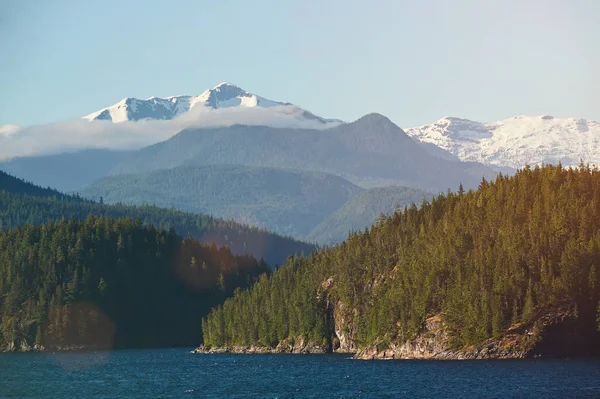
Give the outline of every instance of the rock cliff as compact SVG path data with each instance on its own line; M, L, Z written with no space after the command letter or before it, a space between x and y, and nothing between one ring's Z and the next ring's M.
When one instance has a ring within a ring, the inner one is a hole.
M356 359L368 360L376 359L513 359L537 357L578 356L599 353L598 332L593 328L582 324L578 309L573 304L562 304L552 308L540 310L532 323L515 323L501 336L487 340L480 345L460 348L453 347L451 337L441 315L433 315L425 320L422 331L413 339L403 342L394 341L363 347L356 341L352 321L352 311L340 301L330 308L333 319L332 343L328 346L318 345L300 336L282 341L274 348L262 346L232 346L213 348L199 347L191 353L287 353L300 354L323 353L352 353Z
M329 352L328 348L322 345L318 345L300 336L291 339L289 339L282 341L274 348L259 345L245 346L237 346L209 347L201 346L191 351L191 353L200 354L218 354L225 353L248 354L265 354L269 353L290 354L321 354Z

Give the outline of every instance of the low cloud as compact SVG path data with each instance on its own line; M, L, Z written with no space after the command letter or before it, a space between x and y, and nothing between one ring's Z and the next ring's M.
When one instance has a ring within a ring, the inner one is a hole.
M147 120L132 122L115 123L104 121L89 121L81 119L26 127L11 125L0 126L0 159L7 159L22 156L45 155L84 149L138 149L168 139L185 128L219 127L237 124L262 125L277 127L309 128L318 129L334 126L330 124L324 126L320 121L303 118L303 111L293 105L268 108L226 108L214 110L210 109L194 109L172 120Z
M17 125L13 125L9 124L10 125L6 125L0 126L0 136L6 136L4 137L10 136L17 133L23 129L21 127Z

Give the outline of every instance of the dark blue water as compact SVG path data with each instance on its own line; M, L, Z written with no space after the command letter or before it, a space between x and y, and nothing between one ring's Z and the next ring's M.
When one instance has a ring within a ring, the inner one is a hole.
M600 359L585 359L494 361L356 361L341 355L191 355L184 349L162 349L83 353L42 354L38 353L0 355L0 398L9 398L444 398L449 397L472 398L600 398Z

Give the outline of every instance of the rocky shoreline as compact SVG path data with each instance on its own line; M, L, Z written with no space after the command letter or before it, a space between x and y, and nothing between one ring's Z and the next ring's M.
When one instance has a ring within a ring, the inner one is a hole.
M367 360L378 359L422 359L455 360L496 359L519 359L532 357L530 349L534 343L525 330L517 330L509 331L503 338L495 340L491 338L478 347L468 347L457 349L451 349L449 338L440 316L434 316L426 319L424 331L415 338L402 344L390 343L384 350L373 347L361 349L354 355L355 359Z
M226 353L241 354L324 354L330 352L327 347L320 345L316 345L300 336L292 339L282 341L274 348L259 345L245 346L235 346L209 347L201 346L191 351L191 353L198 354L222 354Z
M351 337L351 333L343 334L342 323L336 322L335 334L337 339L332 348L314 344L299 337L281 342L274 348L257 345L253 346L199 347L191 352L199 354L236 353L244 354L291 353L300 354L323 353L344 353L352 355L356 359L364 360L413 359L451 360L497 359L519 359L541 357L572 356L586 356L586 350L573 345L577 336L577 319L572 309L565 307L546 312L541 312L536 323L525 324L521 323L514 324L501 337L489 339L476 347L452 348L451 341L441 317L437 314L425 320L423 331L413 339L402 343L394 342L381 342L377 345L360 348Z
M189 352L195 354L324 354L329 352L322 349L308 350L301 351L299 350L296 351L282 350L278 348L272 348L261 346L241 346L209 347L201 346Z
M12 341L8 346L0 348L0 353L15 353L38 352L78 352L99 351L112 350L112 346L104 344L60 344L62 345L54 344L46 345L42 344L28 345L25 341L17 345Z
M404 350L396 348L380 351L369 349L362 350L354 355L354 359L365 360L389 360L400 359L443 360L465 360L498 359L521 359L535 357L523 351L514 351L498 348L497 344L490 344L489 346L481 348L465 350L445 350L438 352L430 352L406 353Z
M498 350L493 344L486 348L463 351L454 351L448 350L435 353L416 355L412 356L400 353L393 349L378 351L368 349L362 350L357 353L349 353L354 359L361 360L388 360L411 359L452 360L498 359L521 359L531 357L525 352L514 352L503 350ZM315 354L338 353L347 353L337 351L333 352L329 352L321 349L313 351L283 351L277 348L272 348L261 346L241 346L207 347L201 346L189 352L193 354Z

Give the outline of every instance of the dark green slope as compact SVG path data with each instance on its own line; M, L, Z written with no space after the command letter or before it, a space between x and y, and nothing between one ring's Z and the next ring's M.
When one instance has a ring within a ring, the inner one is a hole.
M509 330L522 336L526 351L541 343L543 351L568 355L598 353L600 340L596 322L600 308L600 171L596 169L565 170L559 166L520 170L514 177L499 177L492 183L483 181L477 191L451 193L439 196L419 209L415 206L380 221L367 232L355 234L338 246L321 250L311 256L291 260L268 279L262 279L249 290L240 293L211 312L203 327L206 345L262 345L273 347L283 340L290 342L300 336L331 349L339 345L347 351L376 347L377 352L402 344L423 332L426 320L434 314L442 319L449 338L444 349L468 348L490 339L503 339ZM540 318L543 313L566 305L570 310L556 316L567 323L545 330L549 319ZM561 328L564 333L548 337Z
M171 231L158 230L127 218L112 220L90 216L85 221L63 220L38 226L27 225L0 233L0 351L91 349L179 346L195 345L201 333L200 316L232 294L236 288L248 286L267 270L266 265L249 256L234 256L228 249L204 245L193 239L184 239Z
M81 220L90 215L102 216L112 218L126 217L139 218L143 223L167 228L174 227L177 232L185 236L189 234L204 242L215 242L218 246L226 245L236 254L250 254L259 259L263 258L271 266L283 264L288 256L303 252L307 254L314 250L314 246L296 240L271 233L265 230L201 214L186 213L172 209L166 209L153 206L129 206L120 204L112 205L101 204L89 201L84 201L77 197L63 195L54 190L40 188L22 181L0 171L0 231L28 223L39 224L63 218L75 218Z
M281 170L269 168L227 165L216 166L186 166L140 174L111 176L96 182L80 192L84 196L95 199L103 198L105 202L113 203L118 202L141 205L149 203L164 207L174 207L183 211L207 213L216 216L258 226L282 234L298 237L306 236L313 227L362 190L340 177L322 173Z
M307 238L311 241L323 244L339 243L346 239L350 231L361 231L376 222L381 215L391 215L397 208L401 209L413 203L419 204L425 199L431 197L430 193L411 188L393 186L389 187L374 188L362 191L348 201L311 230Z

